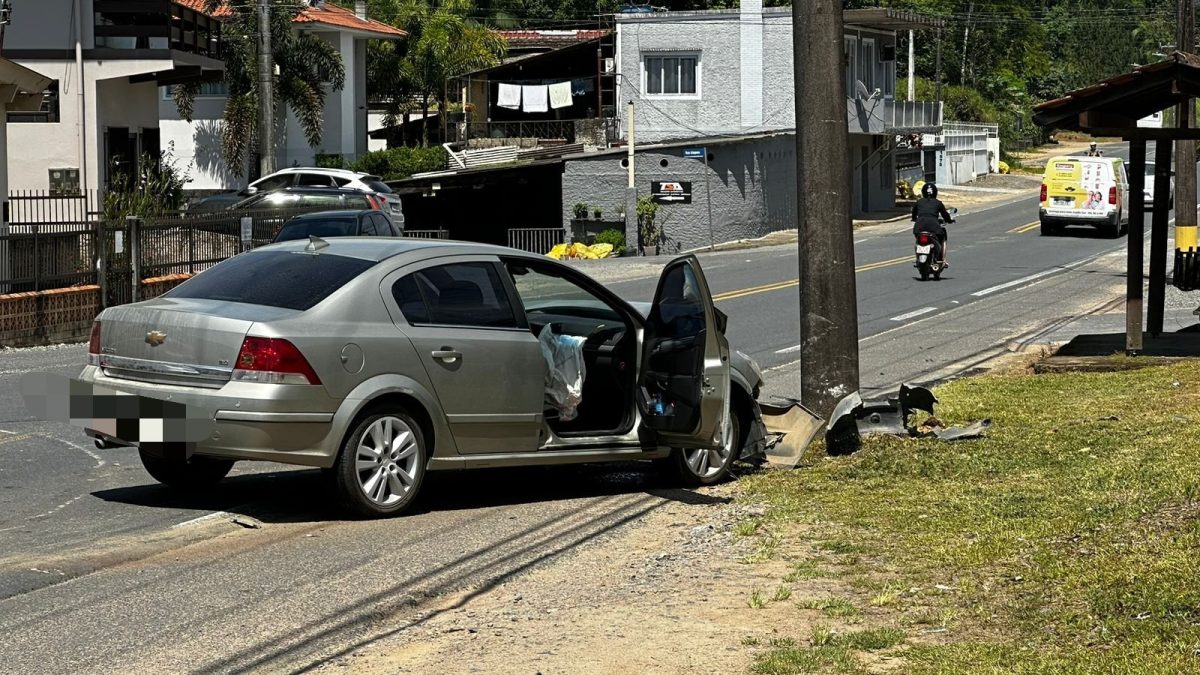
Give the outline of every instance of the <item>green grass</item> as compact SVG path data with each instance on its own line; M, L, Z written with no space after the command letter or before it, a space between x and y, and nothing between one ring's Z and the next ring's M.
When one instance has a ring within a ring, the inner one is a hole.
M951 443L934 440L870 439L854 456L822 459L808 470L763 473L743 480L750 500L770 506L765 522L781 533L788 523L798 523L819 548L836 555L834 573L885 574L899 588L914 588L911 599L932 625L951 625L949 642L912 647L907 668L917 672L1115 672L1136 665L1141 672L1179 672L1200 670L1200 584L1200 450L1200 363L1185 363L1117 373L994 376L963 380L939 389L938 417L953 424L989 417L994 423L984 440ZM758 663L759 672L801 672L816 659L820 669L838 670L844 667L838 654L781 648ZM885 590L870 600L876 607L892 607L900 598Z
M756 673L779 674L821 672L856 673L864 671L852 652L885 650L903 643L905 635L902 631L892 628L883 628L840 634L826 626L818 625L812 631L810 647L797 646L794 641L773 640L771 651L759 657L752 668Z
M821 600L812 600L800 603L800 607L806 609L817 609L822 611L827 616L831 618L836 618L857 617L862 615L861 610L855 606L851 600L844 598L830 598Z
M815 561L805 560L793 564L790 570L783 580L789 583L794 583L798 581L816 579L825 575Z
M752 591L748 604L753 609L761 609L767 605L767 597L759 590L756 589Z

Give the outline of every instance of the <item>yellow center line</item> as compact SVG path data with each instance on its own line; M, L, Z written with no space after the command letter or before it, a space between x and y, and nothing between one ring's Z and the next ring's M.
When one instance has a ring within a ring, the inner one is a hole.
M1040 228L1040 221L1035 221L1009 230L1008 233L1025 233Z
M722 293L713 296L713 300L717 302L744 297L751 295L794 287L799 285L799 279L790 280ZM856 268L855 273L859 273L896 265L910 260L912 256L904 256L888 260L865 264Z

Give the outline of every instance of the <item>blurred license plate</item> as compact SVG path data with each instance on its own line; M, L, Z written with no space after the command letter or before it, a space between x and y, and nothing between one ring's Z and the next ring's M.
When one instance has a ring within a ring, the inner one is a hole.
M1055 206L1068 206L1073 205L1074 199L1070 197L1055 197L1053 202Z

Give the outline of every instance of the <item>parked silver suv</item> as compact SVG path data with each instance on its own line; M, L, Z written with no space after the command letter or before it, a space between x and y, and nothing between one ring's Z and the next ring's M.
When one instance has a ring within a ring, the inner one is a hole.
M165 404L212 425L195 438L170 438L171 422L146 426L145 421L96 420L87 432L101 445L137 445L148 473L165 484L195 488L222 479L236 460L263 460L332 469L340 494L351 508L370 517L397 514L412 503L428 470L656 459L689 485L719 482L736 459L763 459L761 417L755 402L762 376L750 358L731 350L724 335L726 317L714 307L699 261L688 255L666 265L653 303L640 311L580 272L548 258L511 249L458 242L390 238L340 237L285 242L252 250L218 264L154 300L105 309L96 322L82 379L101 395L107 391L140 397L141 406L107 409L164 410ZM581 398L568 416L550 401L547 374L562 374L545 349L555 338L580 347L583 364Z

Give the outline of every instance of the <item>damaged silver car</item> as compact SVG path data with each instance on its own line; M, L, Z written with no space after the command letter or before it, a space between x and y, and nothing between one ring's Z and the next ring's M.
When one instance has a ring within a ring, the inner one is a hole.
M88 364L79 380L100 390L182 406L190 418L212 421L200 438L168 438L159 424L152 433L120 419L92 422L87 433L101 446L137 446L147 471L161 483L195 489L221 480L237 460L263 460L328 469L346 505L366 517L402 513L416 498L427 471L653 459L688 485L713 484L726 476L735 460L763 461L765 433L756 400L762 379L757 365L727 345L726 318L714 305L699 262L691 255L675 259L663 269L653 304L635 308L586 275L546 257L501 247L432 240L349 237L281 243L249 251L216 265L154 300L105 309L94 325ZM557 360L557 348L575 351L576 359Z

